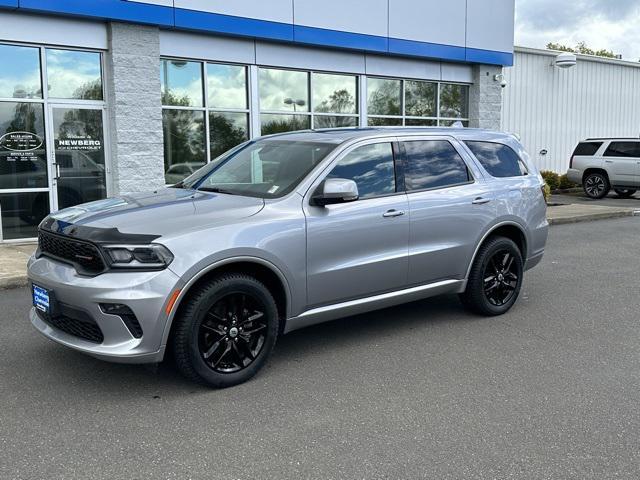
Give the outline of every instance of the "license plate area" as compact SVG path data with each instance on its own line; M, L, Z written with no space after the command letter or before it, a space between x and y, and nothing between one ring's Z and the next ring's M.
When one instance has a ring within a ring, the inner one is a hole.
M52 306L52 298L53 300L52 292L45 288L35 284L32 284L32 296L33 306L38 310L46 314L51 314Z

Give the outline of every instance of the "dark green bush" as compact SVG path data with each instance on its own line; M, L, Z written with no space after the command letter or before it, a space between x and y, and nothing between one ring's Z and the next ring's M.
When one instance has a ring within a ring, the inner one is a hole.
M568 179L566 173L565 175L561 175L559 178L559 189L564 190L575 188L579 186Z
M540 173L545 181L552 191L557 190L560 184L560 177L557 173L550 171L541 171Z

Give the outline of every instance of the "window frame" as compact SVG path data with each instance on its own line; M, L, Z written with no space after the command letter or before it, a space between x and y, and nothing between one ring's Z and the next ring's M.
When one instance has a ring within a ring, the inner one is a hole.
M404 190L407 195L419 193L430 192L454 188L469 185L473 185L478 182L477 175L470 164L468 156L456 140L451 137L441 136L431 136L429 137L400 137L398 140L398 146L400 150L402 159L401 165ZM469 180L465 182L442 186L413 190L409 190L406 185L406 176L408 161L408 157L405 146L406 142L424 142L427 141L446 141L452 146L463 162L467 169Z
M234 62L213 61L200 59L166 56L162 55L159 60L161 69L163 61L183 61L187 62L198 63L201 77L202 84L203 106L175 106L162 104L162 111L169 110L185 110L203 112L204 116L205 148L205 166L215 159L211 157L210 118L210 113L240 113L246 115L247 121L247 141L251 140L254 136L252 120L251 88L250 69L250 65ZM209 105L209 87L207 64L244 67L245 75L245 84L246 108L242 109L211 107ZM161 86L161 95L162 93L162 84Z

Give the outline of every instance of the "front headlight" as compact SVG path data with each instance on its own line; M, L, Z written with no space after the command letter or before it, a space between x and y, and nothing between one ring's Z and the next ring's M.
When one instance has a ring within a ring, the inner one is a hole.
M101 246L110 267L114 268L129 269L163 269L169 266L174 258L171 252L163 245L155 244L148 245L106 245Z

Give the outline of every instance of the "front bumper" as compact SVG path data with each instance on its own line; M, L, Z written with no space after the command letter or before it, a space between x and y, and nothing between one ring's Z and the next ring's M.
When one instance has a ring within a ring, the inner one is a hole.
M163 360L165 348L163 344L164 334L168 319L164 309L172 292L176 287L180 279L169 269L152 272L109 272L92 278L79 276L73 266L44 257L37 258L33 257L28 262L28 274L30 281L53 292L57 302L86 313L99 327L103 335L102 343L94 343L61 330L44 321L32 307L30 314L30 319L34 327L41 333L53 341L103 360L125 363L154 363ZM104 313L100 307L100 303L115 303L127 305L134 313L142 329L142 335L139 339L134 336L121 317Z

